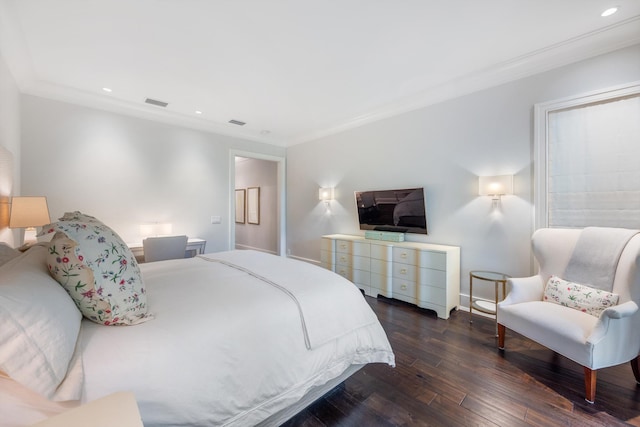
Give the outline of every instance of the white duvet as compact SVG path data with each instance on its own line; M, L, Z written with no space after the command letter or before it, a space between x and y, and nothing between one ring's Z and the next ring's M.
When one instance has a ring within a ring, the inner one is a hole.
M146 426L213 425L255 425L272 414L298 401L311 387L320 385L338 376L351 365L378 362L394 365L394 357L386 336L376 317L356 287L338 275L310 264L253 251L231 251L188 259L141 264L148 292L148 306L156 319L136 326L106 327L84 320L79 342L84 372L83 401L90 401L120 390L131 390L136 396L143 420Z

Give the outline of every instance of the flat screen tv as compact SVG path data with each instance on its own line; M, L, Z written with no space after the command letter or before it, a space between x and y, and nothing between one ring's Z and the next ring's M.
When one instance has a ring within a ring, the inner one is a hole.
M355 197L359 222L361 230L369 230L408 233L427 234L426 207L423 187L410 189L367 191L355 192Z

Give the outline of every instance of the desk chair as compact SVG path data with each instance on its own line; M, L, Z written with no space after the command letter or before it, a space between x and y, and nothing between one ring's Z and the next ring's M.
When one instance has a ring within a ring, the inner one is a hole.
M143 249L145 262L159 261L163 260L184 258L185 254L188 237L184 234L179 236L150 237L143 240Z

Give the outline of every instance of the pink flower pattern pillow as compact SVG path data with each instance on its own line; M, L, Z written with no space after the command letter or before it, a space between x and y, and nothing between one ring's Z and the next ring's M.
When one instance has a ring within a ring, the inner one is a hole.
M75 212L65 214L60 221L44 227L41 234L56 233L49 244L47 259L47 263L50 274L62 285L72 298L84 316L93 321L105 325L132 325L141 323L153 317L147 313L146 292L139 266L129 248L114 231L95 218Z
M599 317L602 311L609 307L618 305L619 295L580 284L564 280L556 276L552 276L549 280L545 288L543 300L579 310L588 314Z

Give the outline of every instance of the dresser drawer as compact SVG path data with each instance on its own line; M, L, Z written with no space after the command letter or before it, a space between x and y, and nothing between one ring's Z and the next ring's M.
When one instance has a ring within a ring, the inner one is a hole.
M408 264L416 265L416 261L417 259L415 250L401 247L393 247L393 261Z
M400 279L394 277L392 286L394 295L398 294L406 296L416 300L417 295L416 290L416 283Z
M393 262L393 277L414 282L416 281L416 274L417 266L407 264Z
M442 306L446 306L446 289L433 287L429 286L418 286L418 292L417 299L420 301L424 301L433 303Z
M355 269L366 270L370 270L371 266L371 259L367 257L358 256L347 254L342 254L338 253L336 256L336 266L343 266L352 267Z
M427 251L420 251L411 249L394 247L393 250L393 261L414 265L424 268L428 268L442 270L446 270L446 254L442 253Z
M371 258L371 272L378 274L382 276L392 276L393 272L393 264L389 261L385 261Z
M447 284L446 279L446 272L441 270L437 270L426 268L420 268L418 271L418 280L417 282L421 285L423 285L441 288L445 289Z
M393 279L389 276L385 276L371 272L371 286L375 288L379 289L384 296L389 296L388 294L392 287L392 283Z
M417 265L423 268L427 268L441 270L446 270L446 254L428 251L419 251L419 260Z
M366 243L349 241L345 240L336 240L336 252L340 254L340 253L344 253L359 256L370 257L370 244Z
M392 262L393 258L393 247L391 246L376 244L372 244L370 250L370 257L379 260Z
M352 282L356 284L370 286L370 272L362 270L354 269L344 266L338 266L336 269L336 273L344 277Z

